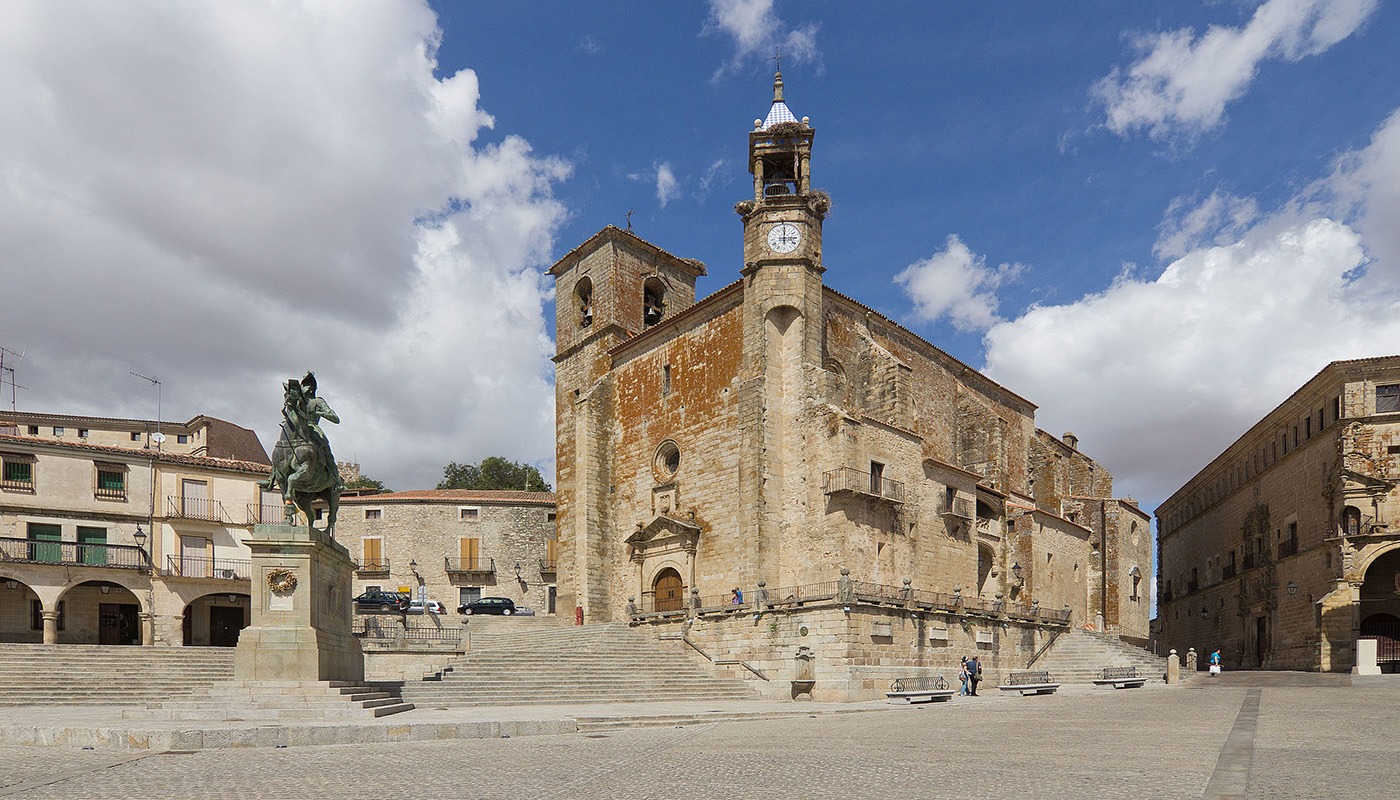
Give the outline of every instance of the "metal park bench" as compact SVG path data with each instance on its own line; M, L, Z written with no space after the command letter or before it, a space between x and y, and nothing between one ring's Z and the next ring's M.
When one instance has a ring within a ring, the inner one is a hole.
M1030 695L1053 694L1061 684L1053 682L1049 673L1043 672L1014 672L1009 674L1004 683L997 687L1004 692L1018 692L1024 696Z
M1103 669L1099 678L1092 680L1096 687L1111 686L1115 689L1122 688L1139 688L1145 684L1147 678L1139 676L1136 667L1109 667Z
M908 704L935 702L943 702L949 700L954 692L942 676L924 676L922 677L899 678L892 681L887 696L893 702L901 700Z

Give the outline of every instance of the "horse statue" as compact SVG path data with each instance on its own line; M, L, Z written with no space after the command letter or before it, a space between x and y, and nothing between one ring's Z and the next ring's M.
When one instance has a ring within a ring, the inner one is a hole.
M316 380L313 373L309 372L299 381L290 378L285 385L281 435L272 452L273 470L268 479L260 485L267 490L280 489L286 508L287 525L292 523L296 508L307 518L309 528L314 518L313 503L319 499L328 505L326 530L333 535L339 501L344 485L326 436L318 424L321 418L338 424L338 417L325 400L316 396Z

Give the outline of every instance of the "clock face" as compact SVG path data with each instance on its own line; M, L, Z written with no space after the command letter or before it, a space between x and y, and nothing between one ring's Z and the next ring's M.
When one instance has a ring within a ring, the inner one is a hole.
M768 247L776 253L785 254L793 252L799 245L801 241L801 230L795 225L785 222L774 225L768 232Z

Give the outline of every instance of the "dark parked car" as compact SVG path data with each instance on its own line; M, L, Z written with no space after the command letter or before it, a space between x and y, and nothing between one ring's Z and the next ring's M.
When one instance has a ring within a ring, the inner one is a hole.
M483 614L511 615L515 613L515 604L511 599L500 597L482 597L470 603L459 606L457 610L459 614L468 615Z
M397 610L400 599L407 599L407 595L396 592L374 591L367 591L353 599L356 611L361 612L375 610L388 612Z

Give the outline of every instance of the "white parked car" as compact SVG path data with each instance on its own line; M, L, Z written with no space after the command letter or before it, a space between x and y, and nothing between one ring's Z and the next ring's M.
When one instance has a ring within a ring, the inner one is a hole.
M429 600L426 603L426 609L427 613L441 615L446 613L446 609L439 601ZM425 601L414 600L408 605L407 614L422 614L425 610Z

